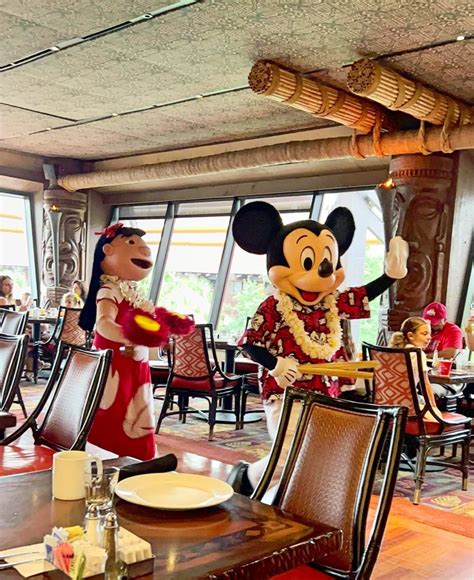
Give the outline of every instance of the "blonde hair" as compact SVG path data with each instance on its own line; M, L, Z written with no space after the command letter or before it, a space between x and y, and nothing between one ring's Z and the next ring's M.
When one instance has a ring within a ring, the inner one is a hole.
M420 317L409 317L402 323L400 331L394 332L389 341L389 347L396 348L403 348L407 346L410 342L408 335L410 333L414 333L423 325L429 325L429 322L424 319Z
M68 292L63 295L61 301L61 306L67 306L67 302L72 302L75 308L83 308L83 301L72 292Z

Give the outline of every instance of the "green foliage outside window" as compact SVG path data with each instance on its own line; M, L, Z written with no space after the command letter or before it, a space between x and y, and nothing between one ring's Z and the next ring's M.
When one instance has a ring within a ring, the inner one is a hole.
M219 332L230 337L240 337L244 330L246 325L247 318L253 316L257 308L260 304L272 291L268 286L268 281L260 276L248 276L240 279L241 288L237 291L232 292L231 299L225 302L222 309L219 325Z
M30 292L30 284L28 270L28 266L0 266L0 275L7 276L11 278L13 282L13 294L15 298L19 298L23 292Z
M158 305L183 314L193 314L197 323L208 322L215 281L202 274L190 273L165 272L163 282L158 301Z

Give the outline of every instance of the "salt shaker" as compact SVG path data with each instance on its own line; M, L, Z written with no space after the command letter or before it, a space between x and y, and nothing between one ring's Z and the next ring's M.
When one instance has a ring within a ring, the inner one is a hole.
M119 580L123 577L124 571L124 567L118 556L118 535L119 527L116 514L112 511L105 516L103 531L103 545L107 555L107 559L105 567L105 580Z
M89 544L101 547L103 546L103 529L101 516L97 505L89 505L85 518L85 531L87 540Z

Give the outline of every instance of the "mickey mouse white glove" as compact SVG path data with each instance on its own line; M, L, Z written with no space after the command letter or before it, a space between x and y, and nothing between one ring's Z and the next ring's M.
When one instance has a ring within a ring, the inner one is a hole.
M389 250L385 258L385 274L391 278L398 279L404 278L407 274L407 264L409 253L409 245L402 237L396 236L389 241Z
M298 371L299 363L295 359L289 358L277 357L277 363L275 367L269 374L274 377L278 385L282 388L292 385L295 381L302 377L302 374Z

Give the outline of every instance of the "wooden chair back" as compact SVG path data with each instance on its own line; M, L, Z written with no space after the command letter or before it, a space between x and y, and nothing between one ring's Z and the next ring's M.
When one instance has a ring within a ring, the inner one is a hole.
M13 336L11 335L0 334L0 411L8 411L13 403L15 393L19 384L26 356L29 338L26 334Z
M199 388L199 390L207 390L211 393L215 391L215 379L222 380L230 379L222 371L218 359L215 345L212 324L197 324L192 332L184 336L177 336L172 339L170 352L171 364L171 370L168 381L174 388Z
M81 449L85 446L86 440L103 393L111 360L112 350L92 351L60 342L57 351L52 370L43 394L37 406L25 423L1 443L7 444L13 441L31 427L33 431L35 443L45 445L56 450ZM44 417L38 426L37 420L43 412Z
M4 334L13 335L19 335L24 334L28 318L28 312L17 312L13 310L7 309L0 309L0 333Z
M295 515L343 529L343 548L311 565L328 574L353 578L369 578L379 551L392 499L401 452L406 413L406 409L399 407L383 407L328 398L320 393L287 387L277 435L273 444L267 468L253 495L254 499L261 499L270 483L280 456L292 408L297 401L301 408L301 413L273 503ZM379 499L370 536L366 542L367 516L376 473L384 453L385 466Z

